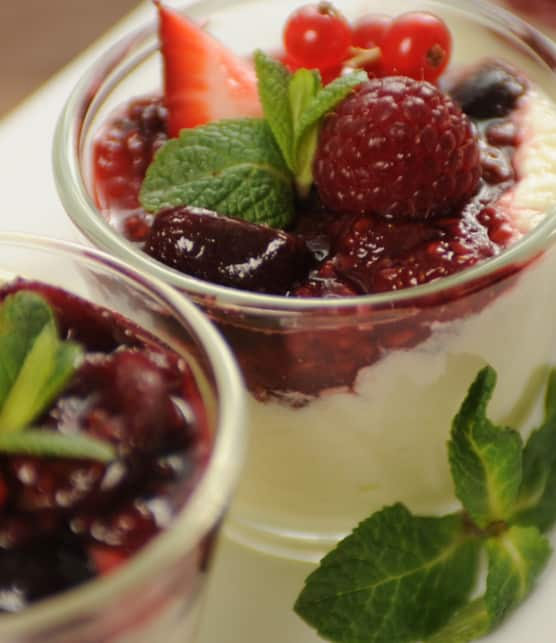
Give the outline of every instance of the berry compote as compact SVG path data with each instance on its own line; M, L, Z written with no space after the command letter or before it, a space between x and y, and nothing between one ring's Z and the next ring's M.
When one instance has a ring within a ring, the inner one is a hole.
M103 441L114 449L116 458L107 463L89 459L0 453L0 612L15 612L38 600L69 589L119 566L171 523L203 472L208 458L211 440L195 378L186 362L150 334L127 319L58 288L32 281L18 280L0 287L0 300L22 291L37 293L48 303L54 313L60 337L80 344L84 351L83 359L64 389L42 413L36 424L46 431L64 434L83 434Z
M398 291L457 273L497 255L522 235L512 220L512 214L499 200L512 189L520 179L513 158L522 141L519 110L528 85L522 74L497 61L490 60L446 83L446 88L430 109L438 110L438 100L450 103L441 130L418 125L412 136L409 123L402 122L410 108L403 107L387 121L382 114L384 100L394 100L388 93L388 79L371 81L382 87L376 95L376 113L369 122L377 124L368 137L385 141L385 154L397 158L396 138L403 129L407 140L400 139L400 150L414 145L410 137L430 135L430 152L425 159L414 156L410 167L405 160L369 185L359 177L361 195L354 191L351 208L333 195L349 189L349 174L340 185L327 178L341 174L329 160L330 169L324 169L325 150L330 148L338 158L355 163L362 153L350 146L348 131L328 134L344 109L347 129L354 120L354 109L347 104L358 100L358 93L347 99L326 122L315 162L315 176L319 190L314 189L309 198L299 203L295 221L288 231L275 230L192 208L175 208L153 215L142 210L138 196L146 169L168 136L164 98L154 96L132 100L104 125L94 145L95 193L101 211L121 234L158 260L185 273L226 286L289 297L332 298ZM249 388L262 398L288 390L311 396L332 386L352 385L361 366L370 364L393 347L409 348L429 336L431 320L426 314L417 324L413 317L411 332L385 329L361 350L361 341L345 342L334 363L344 366L332 370L325 367L330 354L339 352L333 343L327 352L307 341L304 358L292 372L279 364L282 347L271 336L243 337L243 328L223 328L233 346L249 346L238 354ZM409 180L430 182L428 171L436 162L445 164L439 189L417 195L409 208L406 200L392 203L393 184L403 184L408 194L419 192ZM432 86L394 77L390 85L401 85L408 92L407 105L423 100ZM358 213L356 205L363 194L377 193L381 188L383 197L370 207L378 214ZM463 114L462 132L452 133L454 114ZM457 150L455 141L473 141L473 156L463 147ZM438 211L428 218L419 215L423 207ZM459 197L445 194L451 181ZM372 83L360 93L374 93ZM368 114L364 107L359 133ZM262 353L270 358L262 364L258 356ZM328 338L320 336L319 342L329 344Z

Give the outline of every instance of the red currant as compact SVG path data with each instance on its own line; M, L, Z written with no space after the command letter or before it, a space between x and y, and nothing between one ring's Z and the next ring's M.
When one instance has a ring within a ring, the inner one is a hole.
M286 22L284 30L284 43L287 56L301 66L312 68L325 69L339 65L348 56L351 43L351 27L343 15L328 2L321 2L316 5L306 5L298 9L291 14Z
M371 49L375 47L382 47L386 33L389 29L392 22L391 17L383 14L367 14L356 21L353 26L353 31L352 42L353 46L365 49Z
M436 81L447 65L451 54L452 42L450 31L444 21L430 13L422 12L409 12L395 18L384 38L382 56L383 69L387 74L408 76L418 80Z

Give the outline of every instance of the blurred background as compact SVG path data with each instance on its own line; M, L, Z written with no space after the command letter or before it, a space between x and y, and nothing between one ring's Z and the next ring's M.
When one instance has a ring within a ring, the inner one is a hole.
M0 118L16 106L22 99L39 86L80 52L93 42L127 13L140 4L140 0L0 0ZM529 19L537 20L538 26L556 28L556 0L497 0L501 4L505 4L515 10L526 12ZM343 0L335 0L336 5L341 8ZM301 4L318 0L298 0ZM174 0L168 0L168 4L180 4Z
M139 4L139 0L0 0L0 118L15 107L23 98L71 60L76 55L93 42L119 19Z

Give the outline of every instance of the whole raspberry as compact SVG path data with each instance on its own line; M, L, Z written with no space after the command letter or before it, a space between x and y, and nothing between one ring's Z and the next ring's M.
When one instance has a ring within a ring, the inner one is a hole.
M399 218L424 219L449 213L468 199L477 191L480 180L480 156L478 140L472 124L455 103L431 84L404 77L387 77L369 81L339 104L323 125L314 164L314 177L321 199L327 207L337 211L360 214L376 214Z

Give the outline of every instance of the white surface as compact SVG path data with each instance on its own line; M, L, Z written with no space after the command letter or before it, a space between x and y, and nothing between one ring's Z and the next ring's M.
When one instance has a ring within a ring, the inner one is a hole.
M116 26L114 30L0 123L0 183L2 190L1 230L25 232L74 239L76 232L58 202L51 171L51 142L56 120L66 97L85 68L106 44L124 32L148 13L149 7L145 1L143 8ZM311 570L309 566L262 556L223 539L217 558L204 620L198 643L314 643L320 640L293 613L291 607L306 575ZM488 643L553 643L556 639L556 617L553 612L556 601L556 555L540 582L537 590L524 607L517 611L504 627L488 638Z

